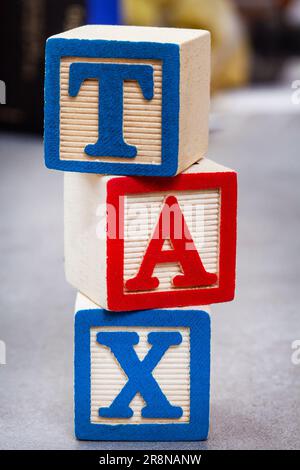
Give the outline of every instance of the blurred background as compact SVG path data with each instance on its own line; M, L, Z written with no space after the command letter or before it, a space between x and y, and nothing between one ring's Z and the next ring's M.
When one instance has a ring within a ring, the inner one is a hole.
M0 106L0 125L8 128L41 132L43 123L43 95L44 45L46 38L53 34L88 23L111 24L123 24L199 28L208 29L212 35L212 92L237 88L249 85L264 86L299 79L300 55L300 0L128 0L1 0L1 28L0 35L1 43L0 79L6 84L6 107ZM282 99L282 95L278 94L278 100ZM267 102L259 104L267 106Z
M300 449L300 362L292 360L293 347L300 338L299 292L300 260L300 0L1 0L0 9L0 261L0 340L6 344L7 358L6 365L0 365L0 449L110 449L114 448L171 449ZM237 288L235 302L212 306L211 427L209 441L200 443L79 443L73 438L72 362L74 290L65 281L63 263L63 174L44 168L42 138L43 116L44 43L48 36L86 23L150 25L209 29L212 35L212 100L208 157L239 172L239 202Z

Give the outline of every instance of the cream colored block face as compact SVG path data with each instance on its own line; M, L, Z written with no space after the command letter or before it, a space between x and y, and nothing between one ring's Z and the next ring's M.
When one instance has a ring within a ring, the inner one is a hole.
M196 247L201 256L204 267L210 273L218 273L219 220L220 210L220 195L218 189L214 190L187 192L173 190L172 195L176 197ZM158 220L165 200L170 192L160 192L144 195L134 195L126 196L124 202L124 224L125 228L124 245L124 282L136 276L140 267L155 226ZM176 290L172 282L175 276L181 273L180 263L176 263L157 264L153 273L159 280L159 285L155 291L165 291ZM163 249L171 249L170 242L166 241Z
M161 61L150 60L108 59L101 58L97 59L93 58L64 57L61 61L60 72L60 159L65 160L78 160L118 162L149 164L161 164L161 130L162 108L162 68ZM85 81L82 85L79 94L75 97L69 96L69 77L70 65L75 62L98 63L146 64L152 66L154 71L154 98L149 101L144 98L138 82L132 81L125 81L123 87L123 133L125 142L137 147L137 154L135 158L101 156L89 157L84 150L88 144L95 144L98 139L98 131L99 121L98 112L99 88L98 81L90 79Z
M154 420L141 417L141 410L147 405L138 393L131 402L130 407L133 411L133 416L129 419L115 419L99 417L99 408L108 407L124 387L128 379L110 349L99 344L95 338L98 332L127 331L132 331L132 328L112 328L91 328L90 333L91 377L91 411L90 418L92 423L99 424L141 424L150 423ZM180 345L170 347L153 371L153 376L159 385L163 393L172 405L181 407L183 411L181 418L177 419L155 419L155 423L161 423L165 424L175 422L189 423L190 413L190 340L188 328L148 328L143 327L133 329L139 336L139 343L135 346L135 350L141 362L152 347L147 340L148 334L157 331L178 331L183 339Z
M236 173L207 159L202 159L177 178L165 179L161 186L154 177L147 179L65 173L65 263L67 280L75 287L98 305L108 310L119 311L208 304L232 299L234 294L236 227ZM175 206L180 224L172 221L173 210L165 214L166 203L171 197L176 202ZM157 228L163 219L168 230L157 238ZM184 278L184 284L175 283L180 276Z
M148 311L123 312L118 315L99 308L82 294L78 293L75 308L74 386L75 433L78 439L101 440L140 440L144 441L175 440L201 440L207 438L209 419L210 345L210 325L209 308L204 307L165 309L155 309Z
M173 176L179 173L204 156L207 149L210 82L210 35L208 31L184 29L89 25L53 36L47 40L46 55L45 111L45 158L47 167L67 171L88 173L157 176Z

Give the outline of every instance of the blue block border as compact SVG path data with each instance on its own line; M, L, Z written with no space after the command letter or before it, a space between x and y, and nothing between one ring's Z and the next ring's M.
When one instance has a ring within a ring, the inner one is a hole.
M210 316L204 311L182 310L151 310L139 312L133 312L112 313L101 309L97 310L83 310L76 313L75 319L75 433L77 438L83 440L124 441L181 441L204 440L208 437L209 421L210 358ZM91 424L90 419L90 328L101 326L128 326L137 327L141 326L150 327L186 327L190 328L190 422L174 424L143 424L139 425L129 424L110 425L106 424Z
M179 97L180 67L180 50L178 44L167 44L144 42L137 42L96 40L55 38L49 38L46 44L45 106L44 127L45 163L48 168L64 171L120 175L171 176L176 174L178 166L179 128L179 113L180 101ZM67 161L59 159L60 133L60 61L63 56L113 58L152 59L162 60L162 163L158 165L131 163L95 162L85 161Z

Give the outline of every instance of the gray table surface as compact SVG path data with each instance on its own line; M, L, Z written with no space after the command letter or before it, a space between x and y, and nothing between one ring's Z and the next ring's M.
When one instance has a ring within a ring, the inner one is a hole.
M299 115L263 115L231 115L217 119L210 137L209 157L239 171L239 223L237 289L235 302L213 306L212 324L211 421L209 440L205 442L167 443L125 443L77 442L73 435L72 367L74 290L65 283L63 265L63 197L62 174L44 169L41 138L0 133L1 182L0 187L1 222L0 227L0 340L5 341L7 349L7 365L0 365L0 449L259 449L300 448L300 366L293 365L291 343L300 337L299 287L300 273L300 182Z

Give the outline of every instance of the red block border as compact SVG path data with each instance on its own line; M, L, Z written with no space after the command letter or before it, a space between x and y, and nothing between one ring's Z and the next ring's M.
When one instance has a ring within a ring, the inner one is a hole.
M114 311L127 311L143 309L166 308L200 305L229 301L234 298L235 284L236 243L237 195L237 176L235 172L218 172L216 173L200 173L182 174L172 178L137 178L133 177L115 178L108 181L107 188L107 204L113 205L116 209L118 215L120 210L124 213L123 200L122 196L133 194L168 191L179 191L220 190L220 241L218 286L198 289L181 289L176 291L140 293L124 293L123 269L124 257L124 242L123 237L107 238L107 299L108 309ZM124 229L122 220L117 228L117 234L124 234Z

